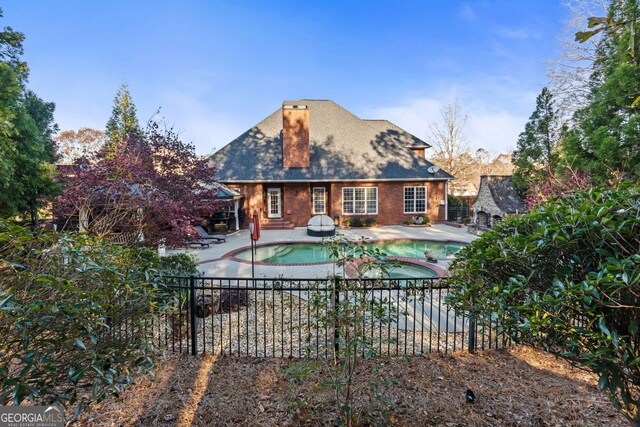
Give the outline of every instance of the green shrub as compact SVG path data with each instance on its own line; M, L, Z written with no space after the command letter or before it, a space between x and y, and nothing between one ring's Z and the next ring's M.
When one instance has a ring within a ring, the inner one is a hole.
M421 224L419 225L425 224L429 224L430 222L430 218L428 215L424 214L419 214L414 217L416 224Z
M366 225L366 218L358 217L354 217L352 221L352 227L363 227L363 220Z
M450 195L447 196L447 202L449 207L462 207L463 205L463 200L458 197L450 194Z
M351 218L348 217L343 220L343 226L348 227L346 228L351 227L352 222Z
M182 276L199 275L197 259L190 255L181 253L179 254L173 254L161 257L159 257L158 264L158 269L160 273L166 275Z
M15 405L28 401L44 405L58 403L79 413L83 406L120 393L136 373L148 372L152 366L155 352L150 325L159 312L157 290L152 281L158 266L153 251L117 245L78 234L44 232L35 236L25 229L0 220L0 355L0 405L11 403Z
M640 416L640 185L625 184L616 189L594 189L546 203L537 209L520 216L507 218L496 224L495 228L459 252L450 269L452 290L449 299L456 309L478 317L490 315L498 322L500 327L516 341L542 346L547 350L590 369L599 375L599 386L608 391L614 403L629 420L639 423Z
M356 227L369 227L377 225L377 218L373 217L354 217L350 219L349 226Z
M405 224L408 225L421 225L428 224L430 223L430 219L428 215L424 214L420 214L418 215L412 216L412 217L402 222Z

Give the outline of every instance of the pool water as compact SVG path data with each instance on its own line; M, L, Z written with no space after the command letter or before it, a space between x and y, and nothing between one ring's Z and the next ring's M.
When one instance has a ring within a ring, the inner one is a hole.
M267 264L298 264L332 262L328 246L317 243L280 243L271 245L259 246L256 250L255 261ZM425 259L425 250L429 252L434 258L452 258L466 244L459 242L447 242L420 240L393 240L369 243L373 248L377 248L388 256L404 257ZM251 261L251 249L246 249L233 254L235 258Z
M387 277L393 279L424 278L437 277L437 274L430 268L408 263L400 263L400 264L387 270L386 274L382 274L379 268L371 268L365 272L364 277L369 278Z

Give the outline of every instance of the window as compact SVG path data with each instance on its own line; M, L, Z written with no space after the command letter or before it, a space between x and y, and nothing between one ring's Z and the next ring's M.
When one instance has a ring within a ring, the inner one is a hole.
M343 214L377 214L378 212L377 187L346 187L342 189L343 203Z
M316 187L312 189L313 209L313 214L326 214L325 193L325 187Z
M410 187L404 187L404 213L422 213L426 212L426 188L422 186L412 186Z

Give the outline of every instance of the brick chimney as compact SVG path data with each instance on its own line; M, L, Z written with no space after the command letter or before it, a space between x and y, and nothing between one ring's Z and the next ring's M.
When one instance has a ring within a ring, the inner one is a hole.
M283 113L283 167L287 168L292 167L309 167L309 111L306 105L301 104L296 101L287 101L283 103L282 111Z

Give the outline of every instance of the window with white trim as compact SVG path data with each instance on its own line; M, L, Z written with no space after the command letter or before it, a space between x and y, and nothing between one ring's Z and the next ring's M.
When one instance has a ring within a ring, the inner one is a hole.
M343 214L378 214L378 198L377 187L345 187L342 189L343 209L342 208Z
M313 214L326 214L325 188L323 187L314 187L312 190Z
M422 186L409 186L404 188L404 213L426 213L426 187Z

